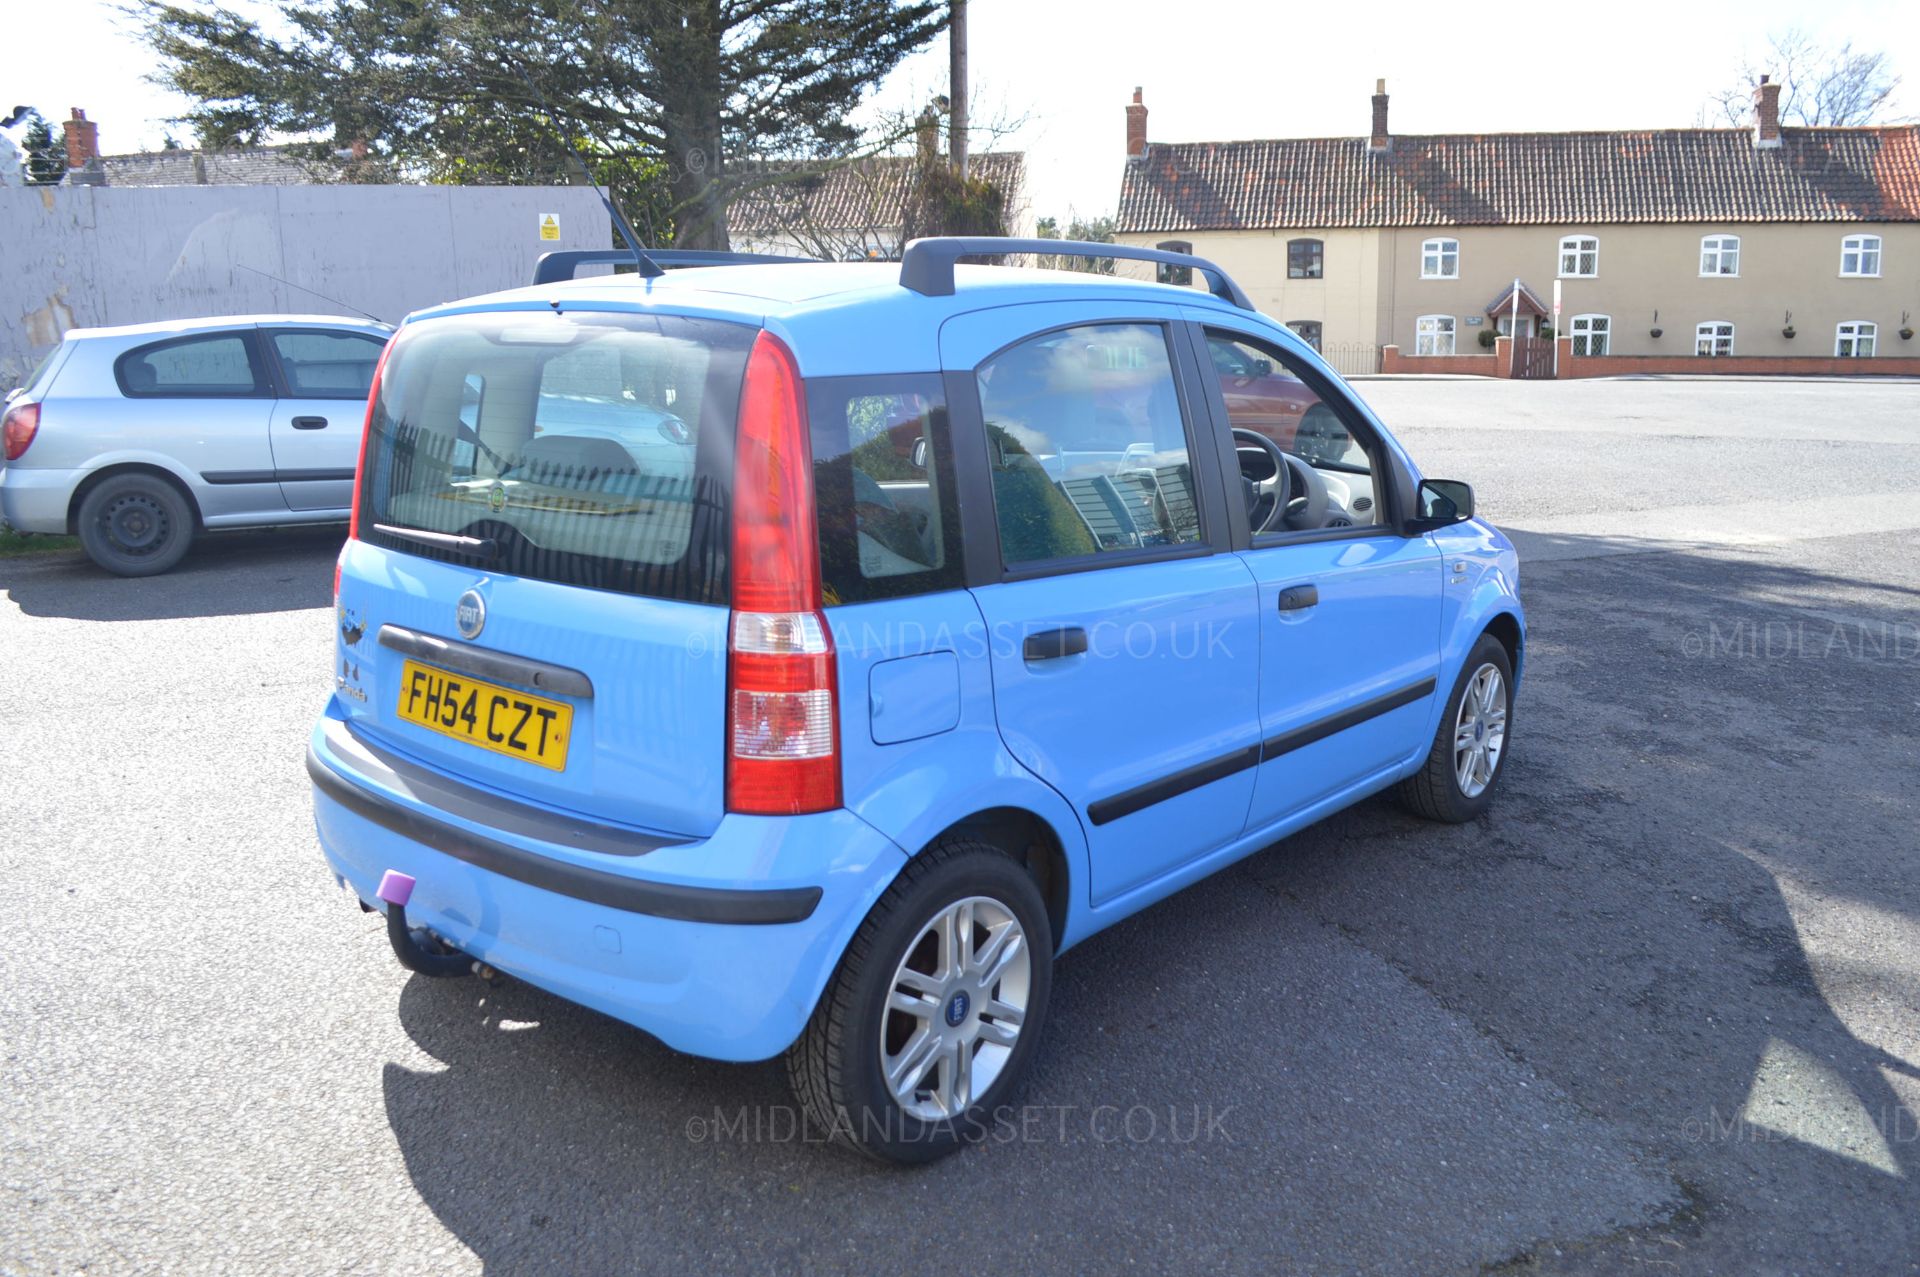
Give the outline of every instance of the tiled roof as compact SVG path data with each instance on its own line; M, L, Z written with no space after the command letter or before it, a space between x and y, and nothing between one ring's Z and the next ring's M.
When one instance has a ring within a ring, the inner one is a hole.
M1784 128L1780 147L1758 149L1749 130L1717 130L1396 136L1387 152L1369 152L1364 138L1307 139L1154 145L1126 162L1115 229L1125 232L1231 229L1773 221L1920 221L1920 126L1869 128Z
M182 149L99 157L107 185L128 187L194 185L293 185L338 182L341 164L279 147L257 147L227 151L202 151Z
M798 227L816 231L859 231L897 229L903 222L913 159L883 155L810 173L796 165L788 171L769 165L769 172L780 179L747 192L730 204L727 217L731 231L749 234L774 233ZM1020 152L987 152L969 156L969 174L991 181L1012 199L1019 196L1024 179L1024 154Z

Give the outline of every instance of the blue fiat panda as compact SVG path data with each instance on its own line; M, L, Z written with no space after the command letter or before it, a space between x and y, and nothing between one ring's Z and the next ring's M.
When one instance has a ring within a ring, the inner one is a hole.
M1487 808L1502 774L1525 635L1512 544L1474 514L1466 484L1424 478L1378 420L1307 347L1206 260L1120 245L933 239L911 243L899 264L782 263L659 252L632 274L573 280L582 254L550 254L534 287L418 312L392 339L371 393L350 536L338 563L335 689L309 740L318 836L333 873L369 908L382 910L399 960L430 975L499 970L629 1023L686 1052L737 1062L785 1056L795 1091L822 1132L875 1156L920 1161L955 1149L1009 1100L1040 1044L1055 960L1078 941L1335 810L1390 787L1420 816L1464 822ZM956 262L1027 251L1147 260L1209 288Z

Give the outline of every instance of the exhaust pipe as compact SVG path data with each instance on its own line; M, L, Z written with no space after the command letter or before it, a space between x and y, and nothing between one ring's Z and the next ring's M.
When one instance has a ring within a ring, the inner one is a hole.
M415 878L389 869L384 874L376 894L387 905L386 916L388 936L396 957L403 967L429 977L446 978L467 975L480 964L457 950L439 951L439 943L422 929L409 928L405 908L415 884Z

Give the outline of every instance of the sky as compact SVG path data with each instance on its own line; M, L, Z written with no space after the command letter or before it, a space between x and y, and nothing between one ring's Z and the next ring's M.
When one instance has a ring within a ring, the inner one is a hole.
M1185 0L1150 5L1132 0L971 0L970 43L975 124L1004 126L1004 136L977 134L974 146L1026 151L1030 205L1038 216L1098 215L1114 208L1124 156L1124 108L1135 86L1143 87L1151 141L1362 135L1368 131L1374 80L1387 79L1394 133L1675 127L1694 125L1708 93L1733 83L1742 59L1759 55L1767 36L1797 24L1825 42L1886 51L1908 79L1897 102L1902 116L1920 115L1920 2L1905 0L1748 0L1744 3L1618 0L1602 5L1524 3L1432 4ZM34 105L56 123L79 106L99 125L102 150L111 153L156 148L185 103L145 81L155 62L113 0L10 3L0 55L0 100ZM913 109L946 87L947 49L944 38L903 63L865 109Z

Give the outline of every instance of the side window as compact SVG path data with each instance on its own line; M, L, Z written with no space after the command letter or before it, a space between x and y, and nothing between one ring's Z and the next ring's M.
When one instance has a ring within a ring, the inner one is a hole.
M356 334L305 331L273 333L272 339L291 397L366 399L384 343Z
M1450 238L1437 238L1424 241L1422 248L1421 279L1457 278L1459 274L1459 264L1460 250L1458 241Z
M135 397L208 397L253 396L265 393L265 386L251 357L247 341L241 335L228 333L168 341L135 349L120 357L114 368L123 394Z
M1156 265L1156 279L1158 283L1188 286L1192 284L1192 267L1161 263ZM1178 240L1161 241L1156 246L1159 250L1191 255L1193 251L1191 242Z
M962 581L957 543L959 523L952 485L947 420L938 377L920 376L823 378L807 382L824 599L830 605L960 588Z
M1289 241L1287 246L1288 262L1288 277L1292 279L1319 279L1323 277L1323 241L1312 238L1298 238Z
M1203 541L1188 441L1165 331L1160 325L1116 323L1083 326L1041 334L1008 349L982 364L977 373L1002 555L1009 565Z
M1289 364L1283 351L1242 335L1208 329L1207 344L1231 429L1260 436L1290 458L1288 511L1268 522L1261 485L1270 485L1275 476L1272 453L1244 434L1234 442L1255 529L1266 523L1271 532L1304 532L1377 523L1383 518L1374 481L1374 463L1365 442L1355 436L1339 406L1325 400Z

